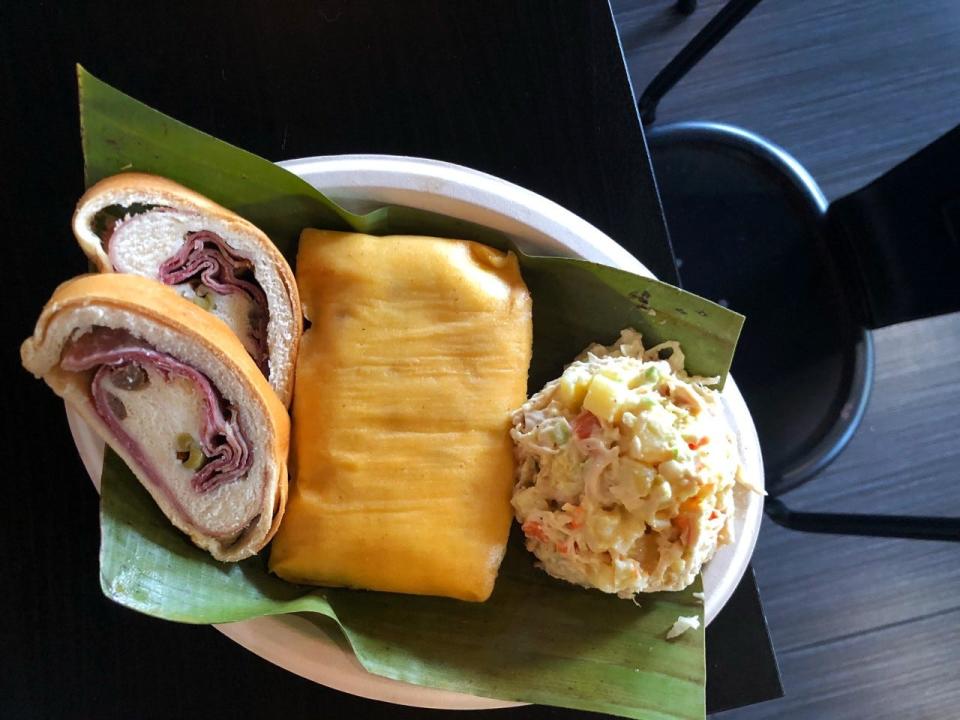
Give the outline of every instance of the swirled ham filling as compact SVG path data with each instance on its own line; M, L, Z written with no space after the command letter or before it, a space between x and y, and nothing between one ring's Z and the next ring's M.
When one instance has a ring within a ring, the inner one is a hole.
M100 237L115 270L154 278L172 287L185 297L224 320L233 330L264 374L269 375L267 328L269 313L266 296L254 276L253 263L228 245L220 235L204 227L204 218L199 215L161 206L144 206L136 214L127 214L112 222L101 222L102 230Z
M211 301L230 305L230 300L240 300L239 317L230 318L237 322L246 324L245 345L264 374L268 374L266 341L268 313L266 295L253 278L253 266L251 261L235 253L220 236L208 230L186 233L183 244L178 252L163 262L159 269L159 279L166 284L176 286L198 280L218 297Z
M234 408L229 406L204 374L123 330L96 326L69 342L61 357L60 368L70 372L93 371L90 392L95 410L117 440L154 483L169 493L175 502L183 493L173 486L187 479L194 494L207 495L245 476L252 463L250 447ZM186 454L177 439L185 435L195 438L203 457L196 456L195 468L185 466Z

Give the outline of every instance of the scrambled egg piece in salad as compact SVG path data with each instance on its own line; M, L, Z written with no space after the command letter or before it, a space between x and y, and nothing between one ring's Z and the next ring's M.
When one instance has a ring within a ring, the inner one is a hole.
M627 328L613 346L592 345L562 373L514 413L512 433L517 461L517 480L511 500L517 520L521 523L527 548L536 555L542 568L554 577L628 598L639 592L674 591L687 587L720 545L733 541L734 487L740 478L738 445L724 417L718 392L708 387L718 379L687 376L680 344L670 341L645 350L638 332Z

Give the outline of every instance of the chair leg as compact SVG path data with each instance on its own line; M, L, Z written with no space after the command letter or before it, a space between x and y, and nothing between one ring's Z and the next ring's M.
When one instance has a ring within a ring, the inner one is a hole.
M781 526L803 532L861 536L960 542L960 518L941 517L800 512L790 510L779 499L767 498L764 508L768 517Z
M681 79L761 1L759 0L730 0L684 48L664 67L645 89L638 102L638 106L644 125L648 125L655 121L657 105L664 95ZM678 3L678 9L685 3Z
M677 0L675 7L678 13L687 16L691 15L697 8L698 3L697 0Z

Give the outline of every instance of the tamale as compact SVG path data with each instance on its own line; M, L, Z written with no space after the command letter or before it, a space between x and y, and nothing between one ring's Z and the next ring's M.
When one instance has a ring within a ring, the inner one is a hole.
M360 234L305 230L300 239L296 274L306 316L312 324L303 336L296 372L293 412L293 483L284 520L271 548L270 569L282 578L296 582L458 598L483 602L491 593L510 529L513 458L509 432L511 411L524 402L532 342L531 299L521 277L516 257L473 242L409 236L374 237Z

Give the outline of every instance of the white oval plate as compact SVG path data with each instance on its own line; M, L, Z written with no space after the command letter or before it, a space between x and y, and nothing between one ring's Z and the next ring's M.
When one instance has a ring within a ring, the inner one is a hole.
M543 254L567 255L625 269L641 275L653 276L640 262L598 229L548 199L498 178L454 164L418 158L375 155L346 155L289 160L278 163L352 210L361 211L386 203L422 208L494 228L513 237L521 247ZM239 644L268 661L317 683L361 697L419 707L451 709L480 709L517 705L513 703L402 683L365 672L353 654L320 627L301 616L284 615L215 626ZM704 570L706 624L710 623L730 597L748 565L759 532L763 502L760 496L738 490L738 511L735 521L737 543L722 548ZM732 426L737 430L745 475L758 487L764 486L762 462L755 427L742 397L731 376L722 394ZM104 446L87 424L68 408L68 422L82 459L94 483L98 488Z

